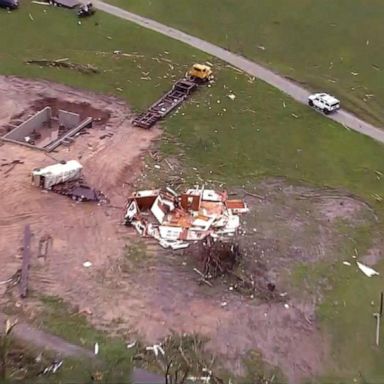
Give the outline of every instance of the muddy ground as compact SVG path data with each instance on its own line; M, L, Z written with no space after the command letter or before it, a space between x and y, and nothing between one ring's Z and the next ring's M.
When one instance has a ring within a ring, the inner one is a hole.
M87 107L87 113L98 113L99 121L69 147L59 147L57 152L48 154L6 142L0 148L1 165L16 160L24 161L9 171L9 165L1 166L0 243L0 280L5 280L20 267L22 232L25 224L30 224L33 233L30 289L32 294L57 295L81 310L87 308L89 320L98 327L127 333L130 340L137 334L150 344L172 332L197 332L210 338L210 348L227 362L227 366L241 374L241 359L249 350L258 349L268 363L279 366L293 383L320 372L326 360L328 344L317 328L314 300L297 296L290 288L290 273L299 262L314 262L337 256L333 251L346 239L335 230L340 220L353 227L374 219L372 212L364 203L342 194L290 186L282 181L267 181L255 187L264 198L246 197L252 212L245 216L240 240L244 253L244 269L275 284L279 300L266 301L260 295L243 295L231 290L229 282L220 278L213 288L197 283L197 276L192 269L197 263L191 251L176 253L159 249L155 243L138 241L135 231L122 226L125 200L132 190L132 184L143 169L143 156L161 131L154 129L149 131L133 128L130 124L131 115L128 107L118 99L82 92L56 84L1 77L0 82L0 121L2 125L29 115L44 104ZM101 206L89 203L74 203L68 198L39 190L30 184L30 171L35 168L70 159L80 159L89 183L103 191L110 200L110 205ZM44 236L52 236L47 259L37 258L38 242ZM23 304L33 318L36 311L28 298ZM84 261L92 261L91 268L83 268ZM106 132L114 133L111 137L100 139ZM10 297L3 294L1 299L4 304Z

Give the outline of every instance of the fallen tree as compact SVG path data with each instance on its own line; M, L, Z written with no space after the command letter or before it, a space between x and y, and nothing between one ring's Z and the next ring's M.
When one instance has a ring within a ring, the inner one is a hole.
M209 236L202 242L201 242L194 248L193 252L199 261L201 270L194 268L194 270L200 277L199 281L209 286L213 287L213 280L222 277L225 284L229 286L229 290L237 292L245 296L252 298L256 297L264 301L284 301L284 299L277 290L275 284L271 281L264 264L260 262L254 264L253 254L246 251L241 248L239 240L235 237L230 240L222 240L213 238Z
M214 278L229 272L232 271L235 266L240 260L241 256L240 247L236 241L228 241L216 240L209 236L201 243L200 256L203 268L203 274L207 277Z

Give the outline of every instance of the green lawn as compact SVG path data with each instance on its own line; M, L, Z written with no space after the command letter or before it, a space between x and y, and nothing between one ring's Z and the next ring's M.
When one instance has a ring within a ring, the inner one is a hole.
M314 185L342 188L357 194L374 204L381 220L384 212L382 205L376 202L372 195L384 195L383 180L376 171L384 172L384 147L370 139L348 130L317 113L293 101L277 90L260 81L254 81L197 51L162 36L99 12L94 17L77 24L77 19L71 11L24 3L21 9L11 14L0 12L0 32L4 37L0 42L0 73L48 79L74 86L117 95L128 101L137 112L150 104L172 84L174 78L180 76L191 62L209 60L214 62L218 81L210 88L201 89L181 110L163 123L164 128L170 136L177 139L185 153L186 165L198 168L201 176L224 181L230 185L251 184L263 177L282 176L294 182L304 182ZM369 279L344 269L336 276L331 265L326 271L333 277L334 289L326 295L325 308L320 308L323 329L333 336L333 354L336 364L329 370L329 374L346 376L346 382L357 375L359 370L371 377L384 376L383 351L372 348L373 317L365 307L377 297L383 279ZM68 57L74 62L97 65L103 72L99 74L87 75L64 69L44 68L25 64L24 59L41 58L54 59ZM351 298L351 305L339 311L330 304L334 297L343 297L344 294ZM365 249L370 240L369 234L355 237L354 248ZM162 148L166 154L175 151L171 141L163 141ZM112 55L114 49L139 56ZM349 249L343 249L341 255L349 256ZM231 93L237 95L234 101L226 96ZM332 12L323 22L329 22L332 16ZM351 356L351 350L359 351ZM377 269L384 271L382 264ZM372 86L380 87L373 82Z
M314 89L326 90L337 95L348 109L380 126L384 124L384 65L384 42L382 38L384 31L384 9L381 0L364 1L360 0L317 1L303 0L278 1L264 0L219 0L207 2L202 0L196 0L192 3L187 0L107 0L112 3L165 23L255 60Z

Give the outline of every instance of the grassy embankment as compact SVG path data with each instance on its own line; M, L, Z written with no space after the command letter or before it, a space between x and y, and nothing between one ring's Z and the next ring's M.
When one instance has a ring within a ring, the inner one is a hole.
M363 118L379 126L384 126L384 96L383 77L384 43L381 37L384 32L383 20L384 12L381 0L366 2L358 0L347 0L314 2L306 0L297 0L273 2L266 0L246 0L239 2L235 0L213 1L208 3L202 0L194 1L192 5L188 0L175 1L169 0L138 0L134 1L120 0L109 0L114 4L159 21L216 44L231 51L239 53L305 85L310 89L327 91L336 94L342 101L344 106Z

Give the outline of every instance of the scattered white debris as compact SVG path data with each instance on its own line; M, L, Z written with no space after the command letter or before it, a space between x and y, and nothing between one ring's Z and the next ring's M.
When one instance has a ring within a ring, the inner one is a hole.
M358 267L366 276L371 277L375 275L379 275L379 272L378 272L371 268L359 262L357 262L357 265Z
M42 361L42 353L40 353L35 359L36 362L39 363Z
M159 169L161 168L160 165L155 164L154 167L154 168Z
M83 264L84 267L87 268L91 267L92 266L92 262L88 261L85 261Z
M288 309L290 308L289 304L285 303L284 306L287 310Z
M223 307L227 306L228 303L224 301L224 302L221 303L220 306Z
M231 94L228 95L228 96L231 100L235 100L236 96L237 95Z
M16 324L17 326L18 321L17 319L12 322L11 323L10 319L7 319L6 321L5 330L5 334L8 335L12 330L15 326Z
M132 348L136 345L136 341L134 341L128 344L127 345L127 349L131 349Z
M159 351L164 357L165 353L165 352L161 346L162 345L156 344L155 344L152 346L146 347L147 352L148 351L152 350L157 358L158 354L159 356Z
M343 261L343 264L347 266L351 266L351 263L347 261Z
M355 76L359 75L359 73L355 72L351 72L352 75Z
M54 360L52 364L44 369L42 373L43 375L51 373L56 373L58 369L62 366L63 362L64 361L58 361Z
M97 355L98 355L99 351L99 344L96 342L94 346L94 354Z
M266 48L263 46L259 45L258 47L259 49L264 51Z

